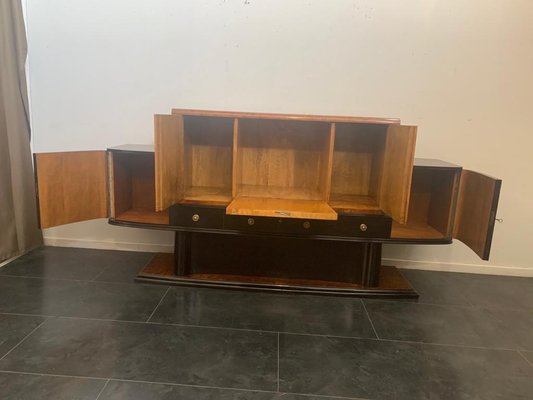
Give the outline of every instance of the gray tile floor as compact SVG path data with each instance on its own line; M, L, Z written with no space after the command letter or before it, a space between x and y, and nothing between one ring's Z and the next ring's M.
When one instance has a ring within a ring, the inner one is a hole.
M134 284L133 277L150 259L152 254L125 252L44 247L0 268L0 396L1 400L64 399L102 400L201 399L301 400L338 399L453 399L533 399L533 279L405 270L405 274L421 295L419 302L366 300L320 296L275 294Z

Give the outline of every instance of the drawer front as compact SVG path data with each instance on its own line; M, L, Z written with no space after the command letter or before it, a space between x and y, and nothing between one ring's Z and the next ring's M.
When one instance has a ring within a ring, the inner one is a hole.
M230 215L228 214L224 216L224 228L230 230L234 230L247 232L268 233L280 233L280 225L283 219L272 217Z
M170 208L170 225L178 227L190 228L221 229L252 233L264 233L298 235L329 236L371 238L390 238L392 222L390 217L378 215L354 215L340 214L337 220L310 220L294 218L283 218L234 215L227 215L224 207L213 207L177 204Z
M170 225L174 226L183 227L217 229L223 229L223 223L225 212L225 207L212 207L188 205L182 205L178 204L171 207L170 210Z
M327 236L353 237L372 238L389 238L390 236L392 222L391 218L385 216L367 215L339 215L337 221L313 220L291 219L280 225L282 231L288 233L305 234Z
M263 217L253 217L233 215L225 215L224 220L224 228L226 229L246 232L269 233L326 236L352 237L371 238L390 238L392 221L390 217L371 215L340 215L337 221L324 220L312 220L285 218Z

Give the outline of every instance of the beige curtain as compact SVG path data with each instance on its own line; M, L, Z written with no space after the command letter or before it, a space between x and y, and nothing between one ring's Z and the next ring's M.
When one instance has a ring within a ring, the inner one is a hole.
M0 261L16 256L42 244L42 234L38 228L35 193L30 144L30 131L28 101L25 71L25 63L27 52L27 47L21 0L0 0Z

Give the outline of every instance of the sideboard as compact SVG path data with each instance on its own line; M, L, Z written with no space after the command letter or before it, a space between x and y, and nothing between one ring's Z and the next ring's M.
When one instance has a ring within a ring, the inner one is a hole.
M416 297L416 292L395 267L382 265L381 248L386 243L423 244L450 244L454 238L462 241L484 260L489 259L501 181L444 161L414 158L417 127L403 125L396 119L254 113L175 109L171 113L154 117L154 146L124 145L101 151L38 153L34 155L40 224L44 228L97 218L109 218L110 224L141 228L175 231L175 249L173 254L159 254L139 273L138 280L143 282L266 290L278 290L342 295Z

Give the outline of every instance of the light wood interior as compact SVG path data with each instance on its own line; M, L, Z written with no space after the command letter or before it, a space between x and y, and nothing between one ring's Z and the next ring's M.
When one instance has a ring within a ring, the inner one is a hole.
M249 196L254 196L253 190L258 190L257 197L276 197L280 192L289 198L298 198L304 200L318 200L327 198L328 179L322 171L327 170L329 164L331 125L326 123L302 121L287 121L246 119L239 121L239 125L236 166L234 178L236 182L236 197L244 193Z
M337 211L347 213L381 213L378 201L387 129L387 125L357 124L340 123L336 125L334 150L332 164L330 204Z
M397 222L403 224L407 223L410 192L415 150L417 128L413 126L389 125L387 129L384 156L382 163L382 172L379 186L378 203L383 212L389 215Z
M122 221L150 223L155 224L169 224L168 211L164 210L159 212L155 211L155 185L154 154L147 152L110 152L110 172L111 194L111 215L114 219Z
M40 224L42 229L75 222L107 217L108 194L106 180L106 155L104 151L83 151L75 152L40 153L35 155L35 166L37 178Z
M184 148L183 144L184 140L184 124L182 115L155 115L154 122L155 172L155 210L160 211L165 210L172 205L178 203L183 197L185 189L184 168Z
M323 119L301 116L266 115L263 119L261 114L238 114L223 112L193 112L173 110L173 114L156 120L156 208L161 210L174 203L193 203L226 206L228 213L239 213L237 203L227 208L231 202L243 198L319 201L338 212L364 214L388 214L403 224L407 218L416 129L385 120L342 118L336 123L331 118ZM258 215L264 215L264 207L272 202L262 201ZM284 209L296 217L299 209ZM272 213L278 212L278 203ZM179 147L172 150L166 147Z
M310 219L333 220L337 220L337 214L325 201L321 200L285 199L280 198L258 197L247 197L239 196L233 200L227 208L226 212L233 215L264 216L282 218L297 218Z
M182 201L192 203L228 205L232 198L232 172L234 119L202 116L184 116L184 167L185 189Z
M403 224L393 221L391 237L395 238L418 239L440 239L451 238L453 226L453 208L457 191L460 169L415 168L413 172L407 224Z
M227 209L228 214L282 216L302 218L336 219L336 214L327 204L330 184L334 127L329 123L301 121L243 119L238 121L238 128L235 132L236 144L234 148L235 164L233 171L233 201Z

